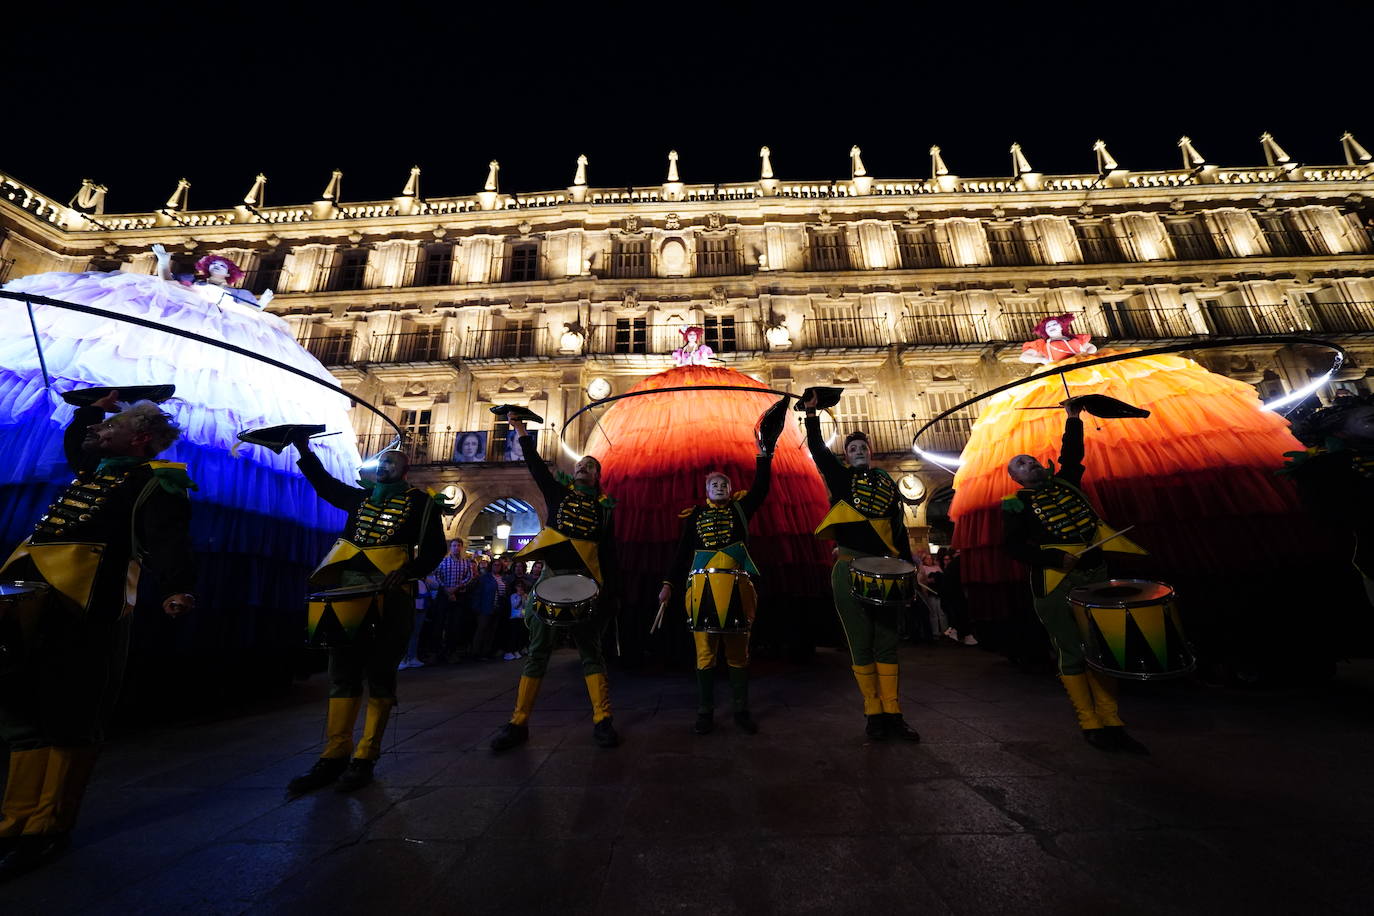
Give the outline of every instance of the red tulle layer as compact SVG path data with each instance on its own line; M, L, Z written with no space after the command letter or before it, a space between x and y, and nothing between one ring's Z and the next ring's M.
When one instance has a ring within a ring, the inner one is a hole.
M656 592L660 580L671 572L668 568L680 531L679 511L705 500L704 476L713 469L726 472L735 490L747 489L753 481L756 447L753 428L762 412L779 399L768 392L702 391L651 393L615 402L601 419L588 451L603 462L603 488L616 499L615 521L622 565L632 597L636 589ZM807 451L800 427L790 419L779 441L772 467L772 494L751 522L749 548L764 578L762 593L776 597L813 595L823 589L829 550L811 534L829 506L824 486ZM643 379L631 392L651 392L674 387L719 385L764 389L763 384L737 371L720 367L684 366Z

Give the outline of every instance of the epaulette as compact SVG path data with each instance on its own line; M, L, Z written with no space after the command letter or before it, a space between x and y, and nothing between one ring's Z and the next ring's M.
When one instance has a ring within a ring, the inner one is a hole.
M155 460L150 460L147 464L160 486L167 492L173 495L186 495L188 490L198 490L198 485L193 482L189 476L186 464L175 462Z
M1017 496L1007 496L1002 498L1001 505L1004 512L1012 514L1023 512L1025 508L1025 503Z
M616 500L608 495L603 494L599 497L598 501L600 505L608 509L612 509L616 506L617 502Z
M435 491L431 488L425 488L425 492L435 504L439 508L446 511L452 508L448 501L448 497L444 493Z
M733 493L731 497L732 501L736 501L740 500L748 494L748 490L740 490Z
M681 510L678 517L682 519L685 519L691 516L694 512L696 508L695 506L690 506L682 510Z

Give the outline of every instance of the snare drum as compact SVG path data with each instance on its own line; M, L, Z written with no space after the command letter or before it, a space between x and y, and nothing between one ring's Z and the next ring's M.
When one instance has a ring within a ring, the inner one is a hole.
M914 599L916 583L916 566L897 557L856 557L850 561L849 575L851 594L858 601L873 607L898 608L907 607Z
M570 627L589 619L595 610L599 591L597 584L592 578L578 574L552 575L537 582L530 592L530 611L548 625L555 627Z
M689 626L694 631L710 633L748 633L755 617L757 600L752 578L743 569L708 567L692 570L687 581L685 597Z
M322 590L308 595L307 633L309 646L331 648L351 646L372 638L383 613L383 588L373 585L359 585Z
M1135 579L1113 579L1073 589L1068 599L1083 640L1086 663L1093 669L1114 677L1138 680L1161 679L1182 676L1195 669L1196 659L1184 636L1174 591L1165 583Z
M46 583L34 581L11 581L0 583L0 667L8 668L20 664L34 647L39 622L47 604L50 588Z

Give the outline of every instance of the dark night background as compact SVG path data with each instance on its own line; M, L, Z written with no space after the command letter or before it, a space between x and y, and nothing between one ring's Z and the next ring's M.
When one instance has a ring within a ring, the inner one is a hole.
M850 145L859 144L870 175L895 178L929 176L928 146L939 143L951 172L968 177L1008 175L1010 142L1019 141L1036 170L1052 174L1093 172L1092 144L1100 136L1125 169L1177 168L1177 138L1186 133L1209 161L1225 166L1263 164L1258 135L1267 129L1298 162L1343 162L1338 138L1345 129L1374 146L1367 104L1369 3L1299 6L1137 4L838 4L817 8L776 3L504 3L491 4L257 5L131 4L89 9L35 3L9 23L0 75L9 113L0 169L65 202L85 176L109 186L108 212L145 212L164 203L180 176L190 179L192 209L233 206L264 171L269 206L316 200L334 167L344 170L343 200L375 200L397 195L415 163L423 168L421 194L435 198L479 191L490 158L502 162L502 191L536 192L570 185L578 153L588 154L592 187L662 183L668 149L679 150L682 179L690 184L756 179L759 145L770 145L777 177L801 181L846 178Z

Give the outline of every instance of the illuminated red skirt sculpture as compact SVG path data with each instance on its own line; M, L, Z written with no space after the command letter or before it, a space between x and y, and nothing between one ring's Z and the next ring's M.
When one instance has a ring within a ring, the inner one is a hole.
M617 500L615 523L623 581L622 642L628 642L626 628L647 631L656 610L656 595L669 567L680 531L679 511L704 500L704 477L711 470L724 470L737 490L748 488L754 473L756 420L779 397L766 391L670 391L627 398L608 407L587 447L603 464L603 489ZM773 462L772 494L751 523L750 551L762 574L756 636L776 634L785 641L805 640L817 608L828 607L828 546L812 535L828 508L828 499L797 424L789 423L779 440ZM716 385L765 389L757 380L729 368L687 365L654 375L638 383L631 392ZM675 583L673 603L667 616L670 654L688 654L691 646L681 605L682 583Z

